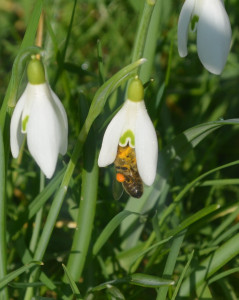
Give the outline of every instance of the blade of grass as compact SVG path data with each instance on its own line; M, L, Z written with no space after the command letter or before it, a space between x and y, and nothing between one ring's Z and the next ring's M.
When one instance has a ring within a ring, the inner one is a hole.
M105 282L97 286L92 288L92 291L99 291L106 288L110 285L115 285L125 283L144 287L155 288L162 286L169 286L174 285L174 281L173 280L169 280L155 276L139 273L136 273L129 275L126 277Z
M6 231L6 190L5 192L6 184L6 179L5 174L6 176L5 163L5 157L3 140L2 131L0 127L0 281L6 276L7 272L7 255L6 250L7 252ZM9 299L8 296L8 290L9 289L5 288L4 289L0 291L0 299Z
M234 236L217 249L216 251L211 254L197 267L195 269L187 279L183 283L179 294L184 297L188 297L193 290L203 285L205 281L209 279L213 274L226 264L232 259L239 254L239 234L237 234Z
M166 263L163 273L163 277L166 278L168 278L172 276L175 266L178 255L184 238L186 233L186 230L183 231L175 237L170 248L170 250ZM157 300L162 300L166 299L167 294L168 290L168 287L162 287L158 289Z
M81 297L80 292L78 288L71 275L64 264L62 264L62 266L63 268L69 283L71 287L73 293L76 298L77 299L82 300L83 298Z
M239 267L235 267L237 268L233 268L229 270L222 272L216 275L211 278L210 279L208 282L208 284L212 284L212 283L225 277L229 275L234 273L238 273L239 271Z
M54 177L47 185L40 194L38 194L36 198L31 202L27 208L27 210L22 213L18 214L18 219L13 221L9 222L9 227L11 235L14 236L18 231L22 229L22 227L27 220L29 220L34 217L34 216L43 206L46 202L53 194L59 186L62 180L66 168L65 166L62 170L57 173Z
M11 281L13 280L18 276L24 272L35 266L43 265L42 264L42 262L34 261L26 265L14 271L13 271L0 280L0 289L1 289L5 286Z
M55 79L52 85L53 89L55 85L64 68L64 64L66 53L69 43L72 30L73 22L76 8L77 0L74 0L74 3L71 16L70 23L69 23L67 35L65 43L64 48L60 56L60 60L58 65L58 69L57 70Z
M203 218L209 214L213 213L214 212L221 207L219 206L221 205L216 204L204 208L200 210L191 216L186 219L181 223L174 229L170 231L168 235L171 236L173 236L190 226L192 224Z
M100 250L107 241L114 231L121 223L123 220L132 214L136 214L134 212L126 211L128 210L123 210L112 219L107 225L101 233L97 240L96 241L93 247L93 255L97 255Z
M175 289L172 297L171 300L175 300L177 296L179 290L183 280L188 269L192 260L194 253L194 249L189 256L187 263L184 268L180 276Z

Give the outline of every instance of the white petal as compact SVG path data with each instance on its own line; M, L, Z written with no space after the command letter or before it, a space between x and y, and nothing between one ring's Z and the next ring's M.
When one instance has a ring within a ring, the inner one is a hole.
M177 33L178 37L178 48L179 54L181 57L185 57L187 54L187 50L188 32L189 26L192 14L194 9L195 3L196 0L186 0L181 10L178 22L178 29ZM210 1L212 0L208 0Z
M56 112L58 116L61 127L61 134L62 140L61 138L60 152L63 156L66 153L68 145L68 122L66 112L64 108L64 107L56 94L52 91L50 87L49 87L53 99L57 107Z
M125 120L121 133L122 136L127 130L131 131L134 135L135 130L135 126L137 114L137 110L138 104L140 102L135 102L128 99L126 99L124 103L125 116ZM128 143L130 147L135 148L135 145L132 143L131 138L127 138L124 144L119 142L119 143L120 146L125 147Z
M17 158L19 154L19 150L23 141L24 135L21 131L21 117L23 110L24 105L26 101L26 88L24 92L18 101L15 108L11 119L10 128L10 145L12 154L14 158Z
M117 152L119 141L121 134L123 126L124 126L126 115L125 105L123 105L123 106L120 110L114 117L109 124L106 130L104 135L102 144L98 160L98 163L99 167L104 167L114 162Z
M220 74L224 68L230 48L231 38L231 28L229 19L224 7L224 6L220 0L199 0L204 1L202 5L201 12L199 19L197 30L197 48L199 57L202 63L206 69L212 73L216 74Z
M32 104L27 129L27 142L29 150L31 154L47 178L51 178L55 170L58 154L60 150L62 129L56 111L56 106L54 101L51 96L51 93L46 83L38 85L32 85L32 89L29 93L29 97L32 96Z
M143 101L139 103L141 108L138 108L136 124L135 131L135 147L137 164L139 173L144 183L149 186L153 184L156 174L158 154L158 145L156 133L152 122L149 117Z

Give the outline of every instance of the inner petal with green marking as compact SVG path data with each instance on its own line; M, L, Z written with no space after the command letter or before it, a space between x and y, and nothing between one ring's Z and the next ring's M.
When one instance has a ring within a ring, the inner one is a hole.
M198 23L199 19L199 16L198 15L194 15L192 19L191 20L191 30L194 31L197 23Z
M126 130L120 138L119 142L121 146L126 146L128 142L131 147L135 147L135 138L134 134L131 130L127 130L127 132Z
M26 133L26 129L29 118L29 115L25 116L25 117L22 121L22 133Z

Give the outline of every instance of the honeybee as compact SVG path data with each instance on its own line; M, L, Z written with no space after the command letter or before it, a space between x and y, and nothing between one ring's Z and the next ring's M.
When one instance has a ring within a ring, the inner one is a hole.
M127 145L127 146L124 147L118 146L118 149L115 161L114 162L116 170L116 179L117 181L122 183L123 187L127 193L131 196L136 198L140 198L143 194L143 183L138 171L136 159L135 149Z

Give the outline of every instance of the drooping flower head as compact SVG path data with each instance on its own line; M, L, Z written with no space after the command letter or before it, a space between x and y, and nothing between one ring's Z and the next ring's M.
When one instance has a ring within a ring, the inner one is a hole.
M131 83L128 90L128 95L127 99L119 111L110 122L105 132L98 160L98 166L103 167L109 165L115 161L118 149L118 146L124 147L128 145L135 150L137 166L140 177L145 184L149 186L153 184L156 173L158 153L158 146L156 132L147 112L144 101L144 91L142 83L137 76Z
M32 57L27 68L28 83L22 95L18 101L12 116L10 127L10 141L11 151L14 158L18 157L20 148L24 138L26 135L28 148L30 153L47 178L51 178L55 170L59 152L63 155L67 152L68 129L68 125L66 113L61 102L54 92L51 89L45 78L45 73L43 63L34 57Z
M197 49L200 60L206 69L212 73L217 75L221 73L225 65L230 48L231 38L231 28L229 19L224 7L223 0L185 0L185 1L180 14L178 24L178 49L180 57L185 57L187 54L187 48L188 32L189 28L197 32Z

